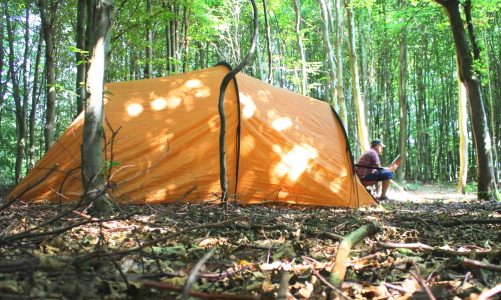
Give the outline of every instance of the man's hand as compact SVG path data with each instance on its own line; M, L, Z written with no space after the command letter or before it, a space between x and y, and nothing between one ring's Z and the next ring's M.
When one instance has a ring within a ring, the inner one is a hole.
M395 172L395 170L396 170L398 166L397 166L394 164L393 164L383 169L393 172Z

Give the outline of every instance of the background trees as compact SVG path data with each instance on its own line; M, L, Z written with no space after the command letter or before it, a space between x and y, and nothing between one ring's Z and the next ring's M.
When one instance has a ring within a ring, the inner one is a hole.
M409 181L458 181L459 153L458 81L455 49L448 18L440 5L432 1L350 1L354 23L350 22L340 0L315 0L289 1L265 0L268 22L264 18L264 5L260 5L260 43L257 50L261 53L243 70L248 74L271 81L276 85L320 99L333 101L345 121L355 157L360 154L359 121L365 121L368 128L367 139L382 138L388 146L383 160L388 162L402 149L407 149L407 164L401 177ZM12 184L30 168L33 162L43 154L47 145L63 131L82 107L83 94L81 82L84 63L77 63L88 59L89 43L81 24L84 1L32 0L5 0L1 10L0 102L0 184ZM223 59L235 66L249 47L244 41L250 40L252 32L248 29L252 12L244 0L186 1L145 0L141 2L123 0L116 3L114 26L110 40L111 46L109 71L105 81L120 81L167 75L212 66ZM483 95L486 129L491 137L493 176L499 176L500 162L496 148L501 148L501 0L472 2L471 18L478 47L471 55L477 55L473 69L483 78L478 88ZM353 24L353 53L357 55L360 96L353 92L349 58L349 24ZM468 182L477 181L476 143L468 143ZM324 35L322 23L328 21L328 40ZM356 107L357 101L364 104L363 115ZM323 16L321 6L324 1L328 13ZM470 125L467 136L474 139ZM337 67L334 75L331 58ZM334 53L327 51L329 43ZM333 92L333 83L337 85L337 91ZM366 121L358 119L365 114Z

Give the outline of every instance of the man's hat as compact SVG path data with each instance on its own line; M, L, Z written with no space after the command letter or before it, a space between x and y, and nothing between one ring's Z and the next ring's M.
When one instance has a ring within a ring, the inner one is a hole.
M374 139L376 140L372 140L371 143L371 147L373 147L377 145L381 145L382 147L386 147L381 141L380 139Z

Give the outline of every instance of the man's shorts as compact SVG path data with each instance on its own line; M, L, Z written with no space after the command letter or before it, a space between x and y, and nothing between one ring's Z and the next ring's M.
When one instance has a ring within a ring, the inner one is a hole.
M369 174L362 178L363 181L385 181L387 180L394 179L394 173L390 171L384 170L382 171L381 171Z

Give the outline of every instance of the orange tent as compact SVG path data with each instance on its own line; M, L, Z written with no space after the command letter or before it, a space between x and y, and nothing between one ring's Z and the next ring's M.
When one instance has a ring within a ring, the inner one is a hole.
M356 207L376 204L375 200L360 183L353 170L352 158L344 129L339 119L327 103L275 87L240 73L228 87L225 98L225 107L227 122L226 146L228 191L230 201L246 204L263 203L284 203L308 205ZM111 128L106 126L106 160L113 165L110 174L110 191L118 203L164 203L177 201L196 202L217 200L221 193L219 181L219 130L218 99L220 82L229 69L222 65L211 68L167 77L108 84L105 117ZM79 199L83 193L80 174L83 115L82 113L36 165L9 195L9 200L17 197L26 202L65 202Z

